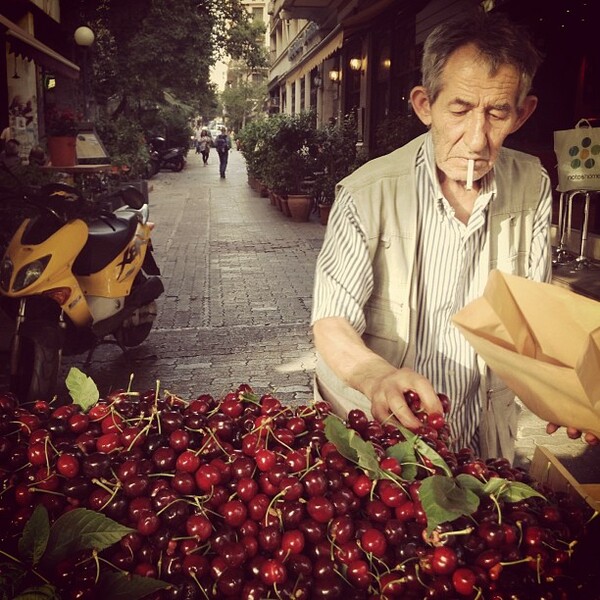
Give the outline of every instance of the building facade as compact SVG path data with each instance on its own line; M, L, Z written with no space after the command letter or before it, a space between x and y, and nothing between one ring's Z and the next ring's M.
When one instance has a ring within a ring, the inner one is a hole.
M406 138L414 137L416 124L409 102L409 90L420 81L420 62L424 40L433 27L456 14L479 7L489 11L502 11L528 28L545 57L534 83L534 92L539 98L538 109L524 127L509 138L508 145L539 156L557 186L556 159L553 147L553 131L572 128L582 117L596 124L600 121L600 56L594 44L595 15L588 0L573 0L568 3L550 5L543 0L529 0L525 3L518 0L271 0L268 5L271 61L268 84L270 112L294 113L310 109L315 111L318 125L338 120L348 114L354 114L358 126L359 142L368 158L390 150L382 143L390 129L406 130ZM589 208L589 231L600 235L600 209L597 202ZM573 212L573 226L580 227L582 218L577 207Z
M26 158L32 146L45 136L43 114L47 105L55 101L63 93L67 96L73 88L72 81L80 78L80 67L73 61L74 49L73 35L66 35L60 24L60 9L59 0L5 0L0 5L0 83L0 128L3 132L9 127L9 136L20 141L20 153Z

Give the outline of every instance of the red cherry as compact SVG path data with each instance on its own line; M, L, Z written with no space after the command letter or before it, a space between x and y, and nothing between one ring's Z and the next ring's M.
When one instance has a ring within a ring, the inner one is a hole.
M240 500L234 500L236 499L225 502L219 506L219 512L223 517L225 522L232 527L236 528L242 525L246 519L247 513L246 505Z
M272 470L275 466L277 459L276 454L272 451L265 448L261 448L256 452L254 456L258 469L264 472Z
M327 523L334 517L334 507L330 500L323 496L310 497L306 505L306 509L311 518L320 523Z
M281 541L281 547L284 552L291 554L298 554L303 551L305 544L304 534L299 529L284 531Z
M360 539L362 548L365 552L370 553L380 558L384 556L387 549L387 543L384 535L379 529L369 528L361 535Z
M200 468L201 460L197 454L190 450L185 450L179 454L176 460L175 467L177 471L181 471L189 473L194 473Z
M60 455L57 459L56 464L56 468L57 472L67 478L73 478L79 474L80 466L79 462L77 458L71 454L64 453Z
M215 466L207 464L202 464L195 473L196 484L201 491L208 492L215 486L219 484L221 478L219 470Z
M285 566L280 561L273 559L267 559L260 568L260 578L264 584L270 586L283 584L287 578L287 572Z

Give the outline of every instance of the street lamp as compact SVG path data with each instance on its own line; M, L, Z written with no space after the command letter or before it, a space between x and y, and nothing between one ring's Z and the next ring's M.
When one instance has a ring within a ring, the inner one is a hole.
M74 35L75 42L80 46L85 47L91 46L95 39L95 35L93 31L89 27L85 26L80 26L75 30Z
M80 26L75 30L74 35L75 42L83 49L83 63L82 67L83 85L83 92L84 118L87 122L89 115L88 74L88 49L93 43L95 39L95 34L88 26Z

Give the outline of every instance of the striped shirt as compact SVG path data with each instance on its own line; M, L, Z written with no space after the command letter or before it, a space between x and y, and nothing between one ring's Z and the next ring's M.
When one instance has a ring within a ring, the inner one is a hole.
M417 316L415 370L430 380L435 390L446 394L452 401L448 421L455 436L454 448L469 447L478 450L477 430L480 418L479 391L479 372L476 353L467 341L451 323L452 316L468 303L481 295L488 277L488 269L481 268L479 259L485 247L488 207L497 194L493 171L483 178L481 190L467 224L457 219L451 206L442 194L436 174L431 139L429 135L418 153L415 167L418 203L417 218L417 241L415 271L419 308ZM342 188L330 217L324 243L317 262L312 321L331 316L344 317L360 335L365 331L366 325L363 309L373 289L373 274L365 236L353 200L348 191ZM541 200L535 216L528 277L540 281L550 280L551 266L548 254L549 218L552 197L550 181L546 172L542 170Z

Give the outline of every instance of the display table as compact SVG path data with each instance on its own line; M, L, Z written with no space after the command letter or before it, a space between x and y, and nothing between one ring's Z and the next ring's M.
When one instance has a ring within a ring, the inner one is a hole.
M95 194L107 191L107 175L111 172L113 168L111 164L81 164L72 166L55 166L49 165L40 168L43 170L64 174L65 183L77 187L86 195L93 198Z

